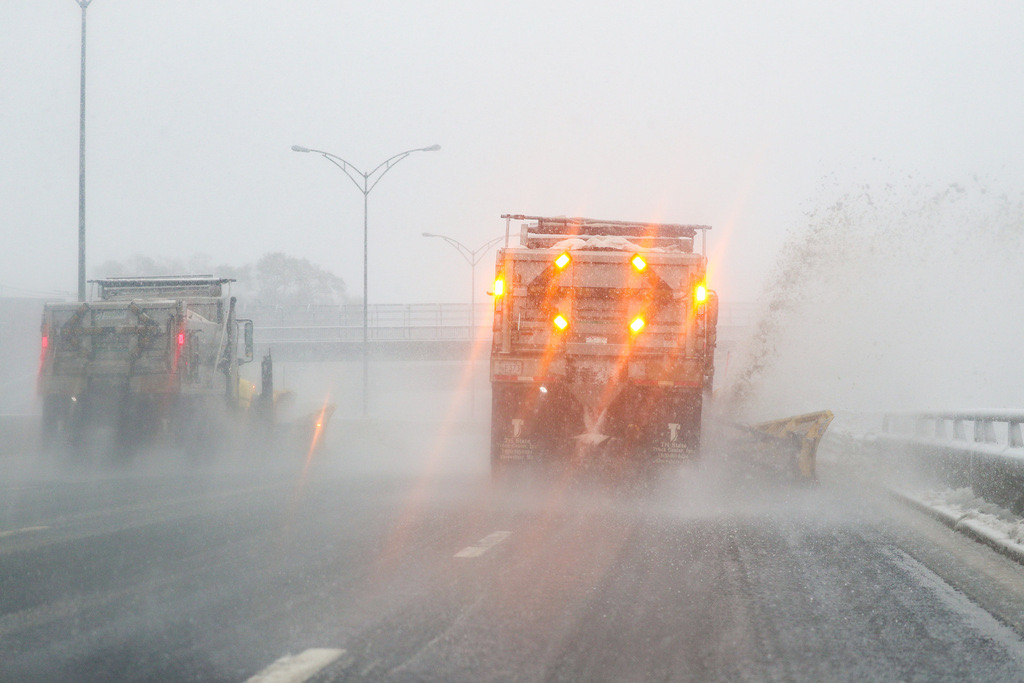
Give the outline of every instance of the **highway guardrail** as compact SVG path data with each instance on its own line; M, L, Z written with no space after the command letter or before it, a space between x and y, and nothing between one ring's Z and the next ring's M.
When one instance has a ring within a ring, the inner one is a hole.
M921 474L936 476L954 488L969 487L979 496L1020 513L1024 510L1024 437L1022 433L1024 411L942 411L914 413L890 414L884 415L881 433L874 438L876 448L888 457L911 462Z

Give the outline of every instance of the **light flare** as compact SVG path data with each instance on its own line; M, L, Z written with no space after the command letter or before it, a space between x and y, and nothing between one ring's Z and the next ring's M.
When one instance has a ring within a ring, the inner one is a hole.
M334 409L334 405L329 402L330 397L329 392L318 414L315 421L313 432L303 471L303 477L305 477L306 471L312 462L315 454L322 443L322 438L324 427Z
M694 299L697 304L702 304L706 302L707 298L707 289L705 284L701 283L696 287Z
M410 540L424 516L424 507L432 487L436 486L443 458L452 441L456 425L460 424L459 415L467 398L472 396L472 386L475 365L490 351L490 342L485 335L476 334L468 362L464 363L461 377L442 424L430 449L425 468L417 479L395 520L376 559L376 576L382 577L391 570L410 544Z

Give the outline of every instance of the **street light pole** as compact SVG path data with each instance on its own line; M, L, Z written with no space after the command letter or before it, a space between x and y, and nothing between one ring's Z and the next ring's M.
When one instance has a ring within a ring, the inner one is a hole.
M475 250L469 248L459 241L444 235L423 232L421 236L440 238L455 248L459 253L471 266L470 339L472 345L475 341L477 332L475 324L475 293L476 289L475 272L475 266L489 249L505 238L502 234L486 242ZM471 381L471 414L475 412L475 382Z
M363 381L362 404L363 417L367 417L368 411L368 210L368 196L383 176L401 160L416 152L438 151L442 148L436 144L427 147L408 150L392 156L382 162L369 172L363 172L346 160L329 152L293 145L292 150L296 152L319 154L344 172L364 196L363 265L363 324L362 369ZM361 183L356 176L362 179Z
M79 243L78 266L78 297L80 302L84 302L86 298L85 251L85 123L86 61L86 9L92 0L75 0L82 10L81 33L80 88L80 162L79 185Z
M470 319L471 335L475 338L475 267L485 253L505 237L499 236L488 241L475 250L469 248L459 241L444 235L423 232L421 236L440 238L455 248L459 253L471 266L471 300Z

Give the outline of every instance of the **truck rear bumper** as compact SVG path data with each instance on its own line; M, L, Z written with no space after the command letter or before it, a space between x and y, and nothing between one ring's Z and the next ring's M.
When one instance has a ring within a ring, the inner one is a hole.
M559 381L545 383L495 382L492 387L492 463L556 460L575 462L606 455L645 462L682 460L694 457L699 450L702 395L700 388L651 386L629 383L611 386L598 384L581 386Z

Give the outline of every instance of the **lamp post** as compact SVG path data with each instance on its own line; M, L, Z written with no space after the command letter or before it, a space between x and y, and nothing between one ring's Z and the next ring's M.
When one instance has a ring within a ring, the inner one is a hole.
M471 266L471 297L470 320L470 336L471 346L476 337L475 316L475 289L476 285L475 274L475 266L489 249L505 238L502 234L486 242L475 250L469 248L459 241L444 235L423 232L421 236L440 238L455 248L459 253ZM471 414L475 412L475 382L471 382Z
M78 295L79 301L84 302L86 298L85 253L85 103L86 81L86 9L92 0L75 0L80 7L82 12L81 31L80 91L80 150L79 197L79 243L78 266Z
M455 239L444 235L423 232L422 237L435 237L443 240L455 248L459 253L471 266L471 297L470 320L471 335L475 336L475 267L485 253L492 247L500 241L504 239L504 236L499 236L492 239L482 245L475 250L471 250L462 243Z
M392 156L380 163L371 172L363 172L349 162L338 156L325 151L293 145L292 150L296 152L319 154L344 172L364 196L363 265L363 324L362 367L363 381L362 405L363 417L367 417L368 409L368 230L368 195L386 173L399 162L414 152L440 151L440 145L435 144L428 147L411 149ZM355 176L361 177L361 182Z

